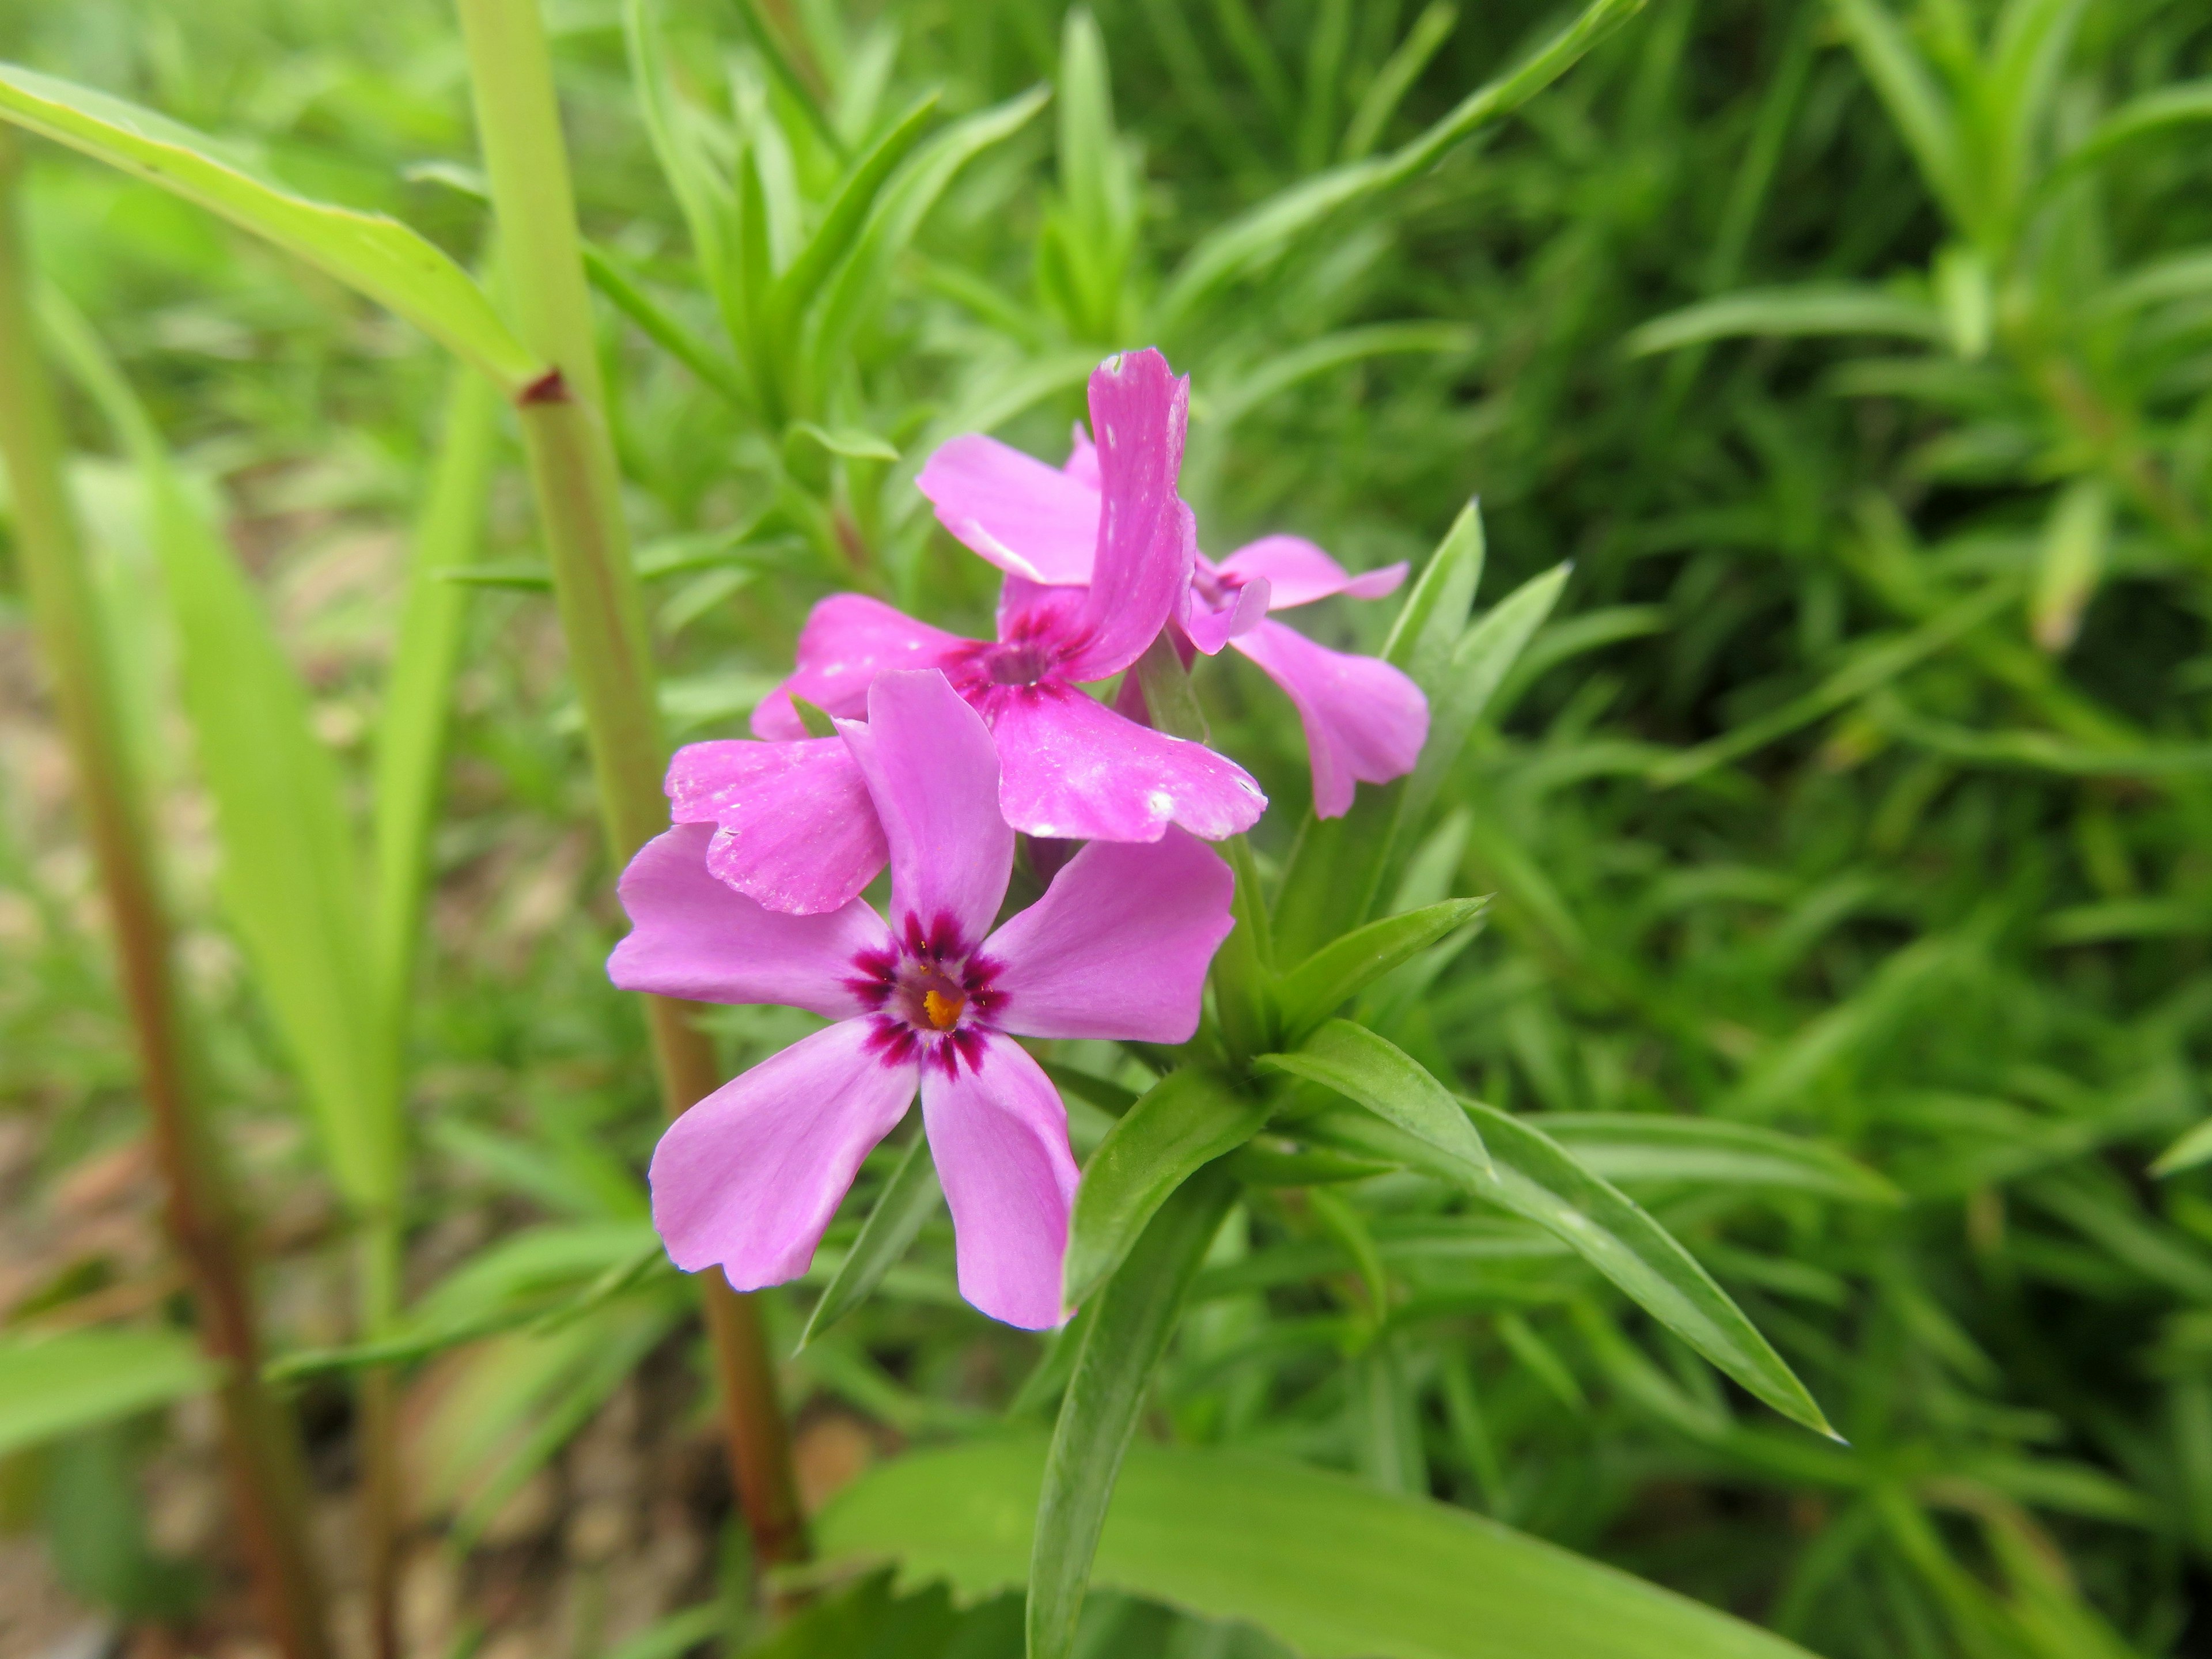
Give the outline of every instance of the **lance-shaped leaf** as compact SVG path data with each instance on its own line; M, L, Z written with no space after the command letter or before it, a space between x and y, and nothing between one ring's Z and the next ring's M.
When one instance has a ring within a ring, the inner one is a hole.
M1316 951L1276 981L1274 995L1285 1042L1295 1043L1370 984L1477 918L1488 904L1486 898L1451 900L1378 921L1345 935Z
M1141 1443L1131 1448L1097 1554L1098 1585L1263 1630L1309 1659L1808 1659L1802 1649L1730 1615L1456 1507L1384 1491L1341 1474L1227 1449ZM825 1563L896 1561L908 1584L945 1580L962 1601L979 1601L1022 1585L1030 1555L1031 1516L1045 1453L1035 1439L1013 1437L919 1451L878 1466L833 1498L816 1525Z
M1185 1067L1163 1079L1127 1109L1086 1160L1074 1204L1064 1269L1065 1298L1069 1306L1078 1306L1118 1267L1164 1203L1196 1170L1243 1145L1265 1126L1267 1105L1202 1070Z
M1654 1218L1616 1188L1583 1168L1562 1147L1522 1120L1474 1102L1467 1109L1479 1120L1493 1162L1487 1169L1442 1152L1433 1146L1366 1113L1333 1111L1299 1125L1301 1134L1322 1145L1359 1154L1388 1158L1443 1180L1545 1228L1586 1259L1625 1293L1755 1395L1794 1420L1832 1437L1835 1434L1807 1389L1759 1332L1694 1258Z
M1943 317L1933 306L1868 285L1832 283L1744 290L1689 306L1645 322L1626 337L1626 348L1633 356L1651 355L1726 338L1746 337L1887 336L1942 343L1947 337Z
M14 1333L0 1338L0 1457L48 1439L163 1405L214 1386L219 1376L187 1334L167 1329L88 1329L62 1332L45 1338Z
M1424 1066L1372 1030L1342 1019L1329 1020L1297 1052L1260 1056L1257 1066L1324 1085L1364 1107L1379 1118L1457 1164L1487 1171L1491 1163L1481 1136L1455 1098Z
M1046 1460L1030 1559L1027 1620L1029 1659L1068 1659L1092 1561L1116 1477L1151 1379L1175 1329L1187 1291L1236 1194L1235 1183L1218 1171L1205 1171L1176 1188L1085 1315L1089 1327L1077 1355Z
M1693 1182L1704 1186L1738 1186L1808 1191L1840 1201L1893 1206L1903 1204L1903 1194L1887 1178L1834 1148L1762 1126L1717 1120L1639 1114L1547 1114L1527 1120L1561 1145L1586 1170L1602 1179L1620 1182Z
M814 1308L799 1338L799 1347L804 1349L815 1337L862 1304L909 1248L921 1229L944 1200L925 1136L916 1133L901 1158L851 1249Z
M510 397L526 386L545 368L512 334L477 285L438 247L390 217L311 200L255 175L224 155L213 141L149 109L13 64L0 64L0 117L172 191L276 244L410 321L485 372Z

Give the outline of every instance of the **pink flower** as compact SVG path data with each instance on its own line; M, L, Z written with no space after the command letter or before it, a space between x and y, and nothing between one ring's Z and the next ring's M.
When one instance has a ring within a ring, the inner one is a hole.
M677 1265L690 1272L717 1263L740 1291L783 1281L802 1273L865 1154L901 1120L919 1089L926 1131L954 1220L960 1292L990 1316L1032 1329L1059 1324L1069 1207L1078 1180L1057 1090L1012 1036L1104 1037L1178 1044L1195 1032L1207 964L1231 927L1229 869L1196 840L1171 830L1153 843L1092 842L1061 868L1040 901L990 932L1009 880L1015 834L1000 814L1001 765L985 722L938 671L880 675L866 693L867 725L842 721L837 739L853 762L891 868L890 923L860 898L820 915L780 914L739 895L709 872L708 823L682 823L645 846L623 873L618 891L634 927L611 957L610 975L619 987L701 1001L792 1005L837 1022L764 1060L690 1109L658 1144L650 1168L654 1223Z
M667 784L676 822L715 823L708 863L718 876L764 906L797 915L840 908L881 869L886 852L849 753L837 739L808 739L790 697L804 697L835 716L859 716L874 679L888 670L938 668L988 726L998 748L1003 817L1015 829L1038 837L1153 842L1173 823L1209 840L1243 831L1265 810L1265 796L1247 772L1200 744L1170 737L1118 714L1079 689L1127 668L1166 625L1189 585L1196 547L1191 513L1176 495L1188 393L1157 349L1147 349L1104 362L1090 379L1091 420L1104 441L1079 499L1085 588L1009 581L1002 596L995 641L970 641L923 624L865 595L837 594L816 605L799 640L796 672L754 712L753 731L769 744L718 740L688 746L673 759ZM1024 536L1055 536L1054 501L1040 499L1016 532Z
M1328 650L1266 616L1337 594L1377 599L1396 589L1407 573L1403 563L1353 577L1319 547L1297 537L1273 536L1247 544L1218 564L1197 554L1175 616L1185 641L1211 656L1229 644L1256 664L1290 696L1300 714L1311 759L1316 811L1327 818L1349 810L1356 781L1381 784L1412 770L1426 736L1426 701L1407 676L1378 659ZM916 481L950 533L1006 573L1008 594L1081 587L1091 580L1093 543L1101 507L1101 469L1092 444L1079 427L1069 461L1059 471L981 434L954 438L934 452Z

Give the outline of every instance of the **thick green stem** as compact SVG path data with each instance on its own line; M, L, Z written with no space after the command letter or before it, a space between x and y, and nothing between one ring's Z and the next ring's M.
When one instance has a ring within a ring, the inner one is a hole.
M618 865L668 823L660 781L666 756L655 702L654 674L620 500L618 471L600 413L603 404L585 269L538 0L459 0L483 150L498 219L508 288L523 339L550 367L518 399L518 410L611 853ZM701 1284L738 1488L760 1563L803 1559L807 1549L775 1372L752 1300L731 1292L719 1275L702 1275ZM718 1085L713 1047L683 1004L647 998L648 1023L665 1112L673 1118Z
M106 646L64 481L61 433L29 304L30 266L14 198L17 162L12 141L0 133L0 449L11 485L15 546L108 906L121 989L129 1014L164 1193L166 1228L191 1278L200 1342L222 1370L218 1394L229 1496L270 1636L286 1659L325 1659L331 1651L307 1526L305 1478L294 1426L261 1382L259 1340L232 1211L187 1051L172 966L172 938L150 858L143 793L114 702Z

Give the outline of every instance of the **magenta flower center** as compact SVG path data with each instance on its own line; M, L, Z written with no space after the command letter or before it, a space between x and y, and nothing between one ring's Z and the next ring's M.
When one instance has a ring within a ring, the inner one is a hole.
M860 951L853 958L854 975L845 981L866 1008L872 1025L868 1047L887 1065L935 1062L954 1075L964 1058L971 1070L980 1062L991 1015L1005 1002L1004 994L994 988L1000 964L974 951L951 917L941 915L926 928L918 916L908 915L903 933L889 948Z
M1059 652L1036 640L1018 639L988 646L981 654L981 665L992 683L1000 685L1030 685L1049 675L1057 665Z

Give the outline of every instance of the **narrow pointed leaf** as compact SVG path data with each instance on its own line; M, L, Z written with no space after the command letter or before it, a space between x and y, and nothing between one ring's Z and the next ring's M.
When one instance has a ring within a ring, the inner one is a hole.
M944 1200L925 1136L917 1133L903 1153L851 1249L811 1313L798 1345L803 1351L819 1334L860 1305L907 1251L921 1228Z
M1635 1114L1546 1114L1526 1120L1561 1145L1586 1170L1614 1182L1687 1182L1705 1187L1743 1186L1812 1192L1842 1201L1895 1207L1904 1202L1903 1194L1882 1175L1832 1147L1765 1127L1715 1119Z
M0 64L0 117L184 197L277 245L410 321L484 372L509 396L528 385L544 368L510 332L479 287L444 252L410 228L386 216L311 200L256 176L223 155L214 141L139 106L16 65Z
M1172 1337L1188 1289L1236 1195L1235 1183L1218 1171L1204 1171L1174 1191L1085 1316L1090 1326L1079 1350L1045 1462L1030 1556L1027 1623L1029 1659L1069 1659L1091 1568L1119 1469L1153 1374Z
M1455 1506L1389 1492L1335 1473L1220 1449L1141 1443L1130 1448L1097 1553L1094 1578L1100 1586L1186 1609L1210 1620L1250 1623L1309 1659L1808 1659L1803 1649L1724 1613ZM1036 1439L1012 1437L915 1452L873 1468L833 1498L816 1525L823 1557L830 1566L895 1559L907 1584L945 1581L961 1601L980 1601L1024 1583L1044 1451Z
M1069 1306L1079 1306L1120 1265L1163 1204L1196 1170L1240 1146L1265 1127L1268 1107L1202 1070L1188 1068L1173 1073L1130 1106L1086 1160L1076 1196L1064 1269L1065 1297Z
M1628 336L1624 345L1631 356L1648 356L1731 337L1850 336L1894 337L1941 343L1948 338L1944 318L1933 306L1863 284L1811 284L1782 288L1748 289L1694 304L1646 321Z
M495 390L481 376L457 368L451 385L423 507L416 526L399 626L386 688L375 758L374 945L382 1005L398 1021L405 1005L428 873L429 841L438 796L454 673L458 665L471 589L443 574L473 564L481 549L500 406Z
M14 1332L0 1337L0 1458L37 1443L168 1403L215 1386L219 1375L186 1333L162 1328L84 1328L42 1336Z
M1322 1026L1297 1052L1262 1055L1256 1063L1260 1068L1320 1084L1360 1104L1382 1120L1452 1159L1486 1170L1490 1162L1482 1138L1455 1097L1421 1065L1377 1034L1346 1020L1333 1019Z
M1368 924L1320 949L1277 981L1273 993L1285 1042L1295 1044L1370 983L1480 916L1489 903L1486 898L1450 900Z
M1493 1162L1488 1170L1456 1158L1366 1113L1333 1112L1300 1125L1301 1133L1324 1146L1363 1155L1389 1157L1453 1184L1543 1227L1579 1254L1629 1297L1746 1389L1794 1421L1832 1437L1835 1433L1803 1385L1760 1333L1695 1259L1654 1218L1616 1188L1584 1169L1562 1147L1522 1119L1471 1102L1468 1108L1479 1120Z

